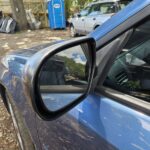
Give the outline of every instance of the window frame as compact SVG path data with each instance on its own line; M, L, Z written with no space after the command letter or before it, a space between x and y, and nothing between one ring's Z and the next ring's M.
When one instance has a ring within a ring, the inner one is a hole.
M104 96L109 98L113 101L117 102L124 105L137 111L147 115L150 116L150 102L145 101L140 99L124 93L116 90L114 89L108 88L110 87L100 86L102 87L97 87L95 90L95 94L100 96Z
M102 77L99 77L97 84L94 91L96 95L103 96L110 98L112 100L120 103L127 106L128 107L136 110L150 116L150 102L144 101L144 100L130 95L117 90L110 88L112 87L107 87L101 84L103 84L104 83L104 80L102 80L103 82L98 82L100 81ZM126 31L129 31L131 29L136 29L134 28L138 26L138 25L143 24L143 22L149 19L150 19L150 14L149 16L136 23ZM123 35L123 32L122 34L118 34L120 35L114 38L109 42L107 44L111 43L113 41L119 37L121 35ZM105 72L105 71L102 71L106 73L105 74L105 80L107 76L111 68L111 67ZM116 59L118 55L117 54L114 60ZM133 33L129 36L132 37ZM127 42L131 39L129 38ZM100 51L99 49L97 52ZM103 77L104 79L104 76Z

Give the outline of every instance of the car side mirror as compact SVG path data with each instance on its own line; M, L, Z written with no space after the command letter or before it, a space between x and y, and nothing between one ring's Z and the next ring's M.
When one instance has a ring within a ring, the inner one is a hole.
M94 73L95 67L95 43L94 39L85 37L87 38L81 38L74 40L69 41L56 44L38 53L33 57L31 61L28 62L26 69L29 78L28 79L27 83L30 82L29 86L31 91L32 103L34 109L40 117L46 120L51 120L56 118L62 115L74 107L82 101L89 94Z

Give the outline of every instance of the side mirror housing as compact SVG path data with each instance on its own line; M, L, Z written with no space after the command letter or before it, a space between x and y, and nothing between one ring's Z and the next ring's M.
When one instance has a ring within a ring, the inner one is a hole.
M52 120L62 115L74 107L82 101L88 95L90 91L95 69L95 42L93 38L86 37L80 38L56 44L49 47L40 51L33 56L28 62L26 66L24 79L27 92L31 99L32 105L35 111L42 119L47 120Z

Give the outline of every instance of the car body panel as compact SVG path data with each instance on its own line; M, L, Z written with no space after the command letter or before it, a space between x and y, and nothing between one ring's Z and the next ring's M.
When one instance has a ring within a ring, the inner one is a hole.
M85 32L85 23L84 22L85 16L83 16L79 18L78 17L74 18L74 19L73 23L74 21L73 26L74 26L77 33L80 33L80 31L83 35Z
M122 150L130 149L134 150L135 149L150 149L149 141L150 137L150 117L143 113L129 107L123 104L116 102L115 99L111 99L101 95L100 93L94 94L89 95L83 102L78 105L73 109L61 117L56 120L52 121L45 121L39 118L34 111L30 102L31 98L27 96L26 90L23 85L24 83L23 76L25 66L28 60L32 58L32 56L42 49L54 43L48 45L19 51L20 52L14 52L1 57L0 70L0 80L1 84L5 87L12 97L12 99L16 105L24 119L25 124L31 136L32 141L37 149L56 149L60 148L67 149L107 149L105 150L114 149L124 149ZM135 0L130 4L123 10L117 14L112 17L109 21L104 24L95 31L89 35L95 39L97 43L97 47L101 46L100 45L100 40L115 28L128 19L150 4L150 0Z
M50 43L34 47L33 47L29 49L22 49L17 51L11 52L0 58L0 71L1 69L0 76L0 84L4 87L11 97L11 100L14 105L18 108L18 111L23 119L23 124L25 125L26 129L27 130L23 132L28 132L29 136L27 137L31 137L31 141L37 150L39 149L40 150L41 149L41 145L38 136L38 134L36 122L36 114L32 107L28 101L27 99L28 95L26 95L26 91L23 86L23 75L22 77L24 70L25 66L28 60L29 59L41 49L52 45L55 44L56 42L52 42L53 43ZM58 41L57 43L61 42L63 41Z
M116 149L113 145L106 141L104 139L91 129L80 122L82 120L79 120L73 116L69 112L58 119L53 121L49 122L44 121L37 117L37 123L40 141L41 141L43 149L51 149L55 150L62 149L68 149L72 150L85 149L93 150L95 149L112 150L116 150ZM78 114L80 112L75 110L76 113L74 114Z
M101 95L91 94L86 99L67 114L56 120L48 123L44 121L40 120L37 122L41 140L44 146L48 148L52 147L52 141L56 141L55 149L59 149L60 145L56 142L62 140L64 143L64 149L78 149L79 146L82 149L112 149L131 150L142 149L147 150L145 149L150 149L149 141L150 137L149 130L150 132L150 117L142 113L127 107L127 106L118 103L113 100ZM107 140L104 143L103 139ZM59 127L63 125L63 128ZM100 144L95 144L98 142ZM73 140L77 142L73 142Z
M36 148L37 150L38 148L40 149L39 139L36 137L38 137L36 125L35 123L36 123L35 119L36 119L35 115L36 115L33 109L32 110L28 103L27 104L26 98L22 84L22 73L24 65L21 63L21 57L19 62L15 61L16 57L11 56L11 58L6 56L6 59L5 57L6 62L5 63L3 58L2 60L3 62L0 66L1 73L0 76L1 83L5 88L8 93L9 91L9 95L11 95L12 99L11 99L18 109L18 111L22 117L24 121L24 123L28 133L33 136L30 136L34 145ZM24 58L22 58L22 59L24 62ZM34 144L34 143L36 143L38 144ZM18 56L17 59L18 61ZM18 91L20 92L17 92Z
M108 141L112 144L119 149L126 150L141 148L142 149L150 149L149 141L150 137L149 131L150 127L150 117L116 102L113 100L106 97L93 94L88 97L84 102L80 104L73 110L69 113L72 115L77 119L87 126L92 129L98 134Z
M110 19L113 14L108 14L94 15L95 14L87 16L84 22L85 24L85 28L86 34L89 33L97 27L102 25L103 23L109 19Z

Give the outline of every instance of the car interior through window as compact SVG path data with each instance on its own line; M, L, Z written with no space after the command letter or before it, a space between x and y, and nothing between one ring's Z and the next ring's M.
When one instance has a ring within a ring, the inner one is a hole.
M134 31L132 35L126 45L122 50L115 60L104 82L104 86L107 87L120 91L127 94L144 100L150 102L150 16L144 23L140 24L134 28Z

